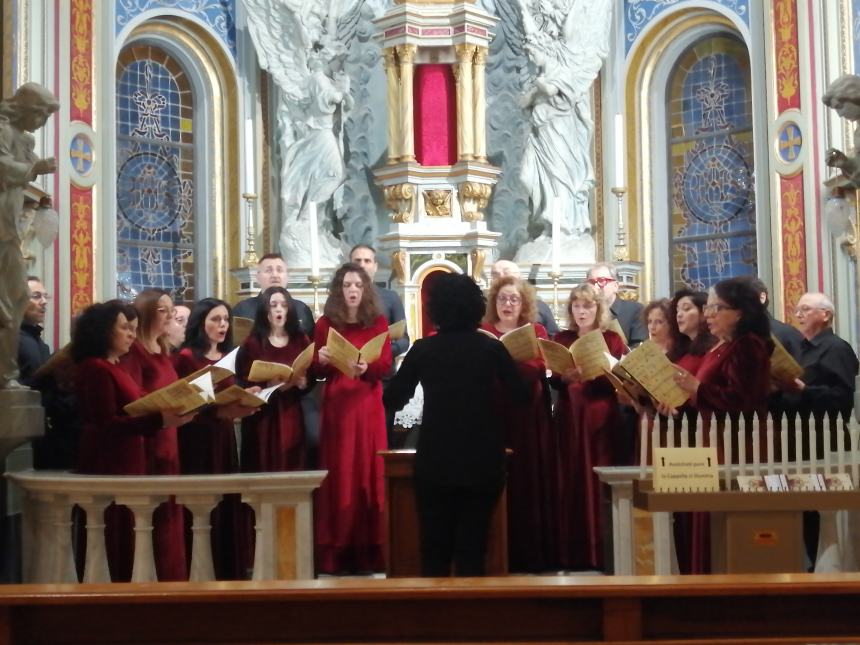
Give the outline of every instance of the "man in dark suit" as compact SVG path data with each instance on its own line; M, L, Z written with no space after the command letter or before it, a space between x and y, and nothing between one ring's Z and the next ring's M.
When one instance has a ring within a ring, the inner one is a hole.
M627 345L632 348L638 345L648 338L648 333L642 318L643 305L637 301L628 301L617 297L619 287L617 269L612 263L603 262L593 265L587 272L587 282L601 293L612 315L618 322L625 336Z
M273 286L287 287L288 279L287 266L282 256L277 253L270 253L263 256L256 267L256 280L260 287L260 293ZM294 298L293 301L299 321L300 329L312 339L315 322L311 310L305 303ZM260 294L240 301L233 309L233 315L251 319L255 319L257 308L260 302Z
M539 298L537 298L538 319L537 322L544 326L549 336L552 337L560 331L554 315L548 304ZM514 262L507 260L499 260L493 264L491 271L491 279L494 281L502 277L511 276L517 278L521 278L521 274L519 266Z
M767 314L770 320L771 330L772 334L776 337L783 346L795 359L799 359L801 354L801 344L803 340L803 336L800 331L794 327L773 317L768 308ZM764 282L759 278L755 276L744 276L743 279L747 281L752 288L759 293L760 300L766 308L769 306L769 296L768 289Z
M405 319L404 307L398 294L392 290L374 284L382 309L382 313L386 318L389 325ZM372 282L378 270L375 248L365 244L358 244L351 249L349 256L351 262L363 268L368 274ZM407 432L394 432L394 413L386 410L386 416L388 432L388 446L392 449L405 447L410 438ZM408 331L402 337L391 342L392 356L394 358L405 353L410 344ZM386 389L396 370L394 361L391 374L383 380L383 389Z

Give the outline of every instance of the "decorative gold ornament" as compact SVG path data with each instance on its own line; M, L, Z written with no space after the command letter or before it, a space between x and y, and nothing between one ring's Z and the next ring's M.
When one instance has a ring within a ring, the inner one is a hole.
M392 263L392 272L401 284L406 284L408 275L408 256L405 250L400 249L391 253Z
M475 282L479 282L482 280L484 267L486 259L486 250L477 248L471 250L470 254L471 264L471 277Z
M392 212L391 216L394 223L411 223L413 220L415 191L413 185L404 183L384 187L383 193L386 203Z
M638 287L631 285L622 285L617 294L617 297L625 301L638 301Z
M481 221L485 218L482 209L487 207L489 199L492 193L492 185L474 182L464 182L459 189L459 198L461 206L462 216L463 221L472 222L477 221Z
M435 189L426 191L423 193L425 205L425 210L428 216L433 217L451 217L451 190Z

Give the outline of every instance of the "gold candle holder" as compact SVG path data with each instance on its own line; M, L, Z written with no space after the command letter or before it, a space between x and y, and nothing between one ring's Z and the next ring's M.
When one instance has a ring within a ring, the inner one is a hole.
M246 203L246 248L244 260L245 267L255 267L259 262L255 247L255 209L254 205L259 195L252 193L243 193L242 196Z
M559 281L562 276L561 272L551 271L548 274L551 279L553 284L553 312L557 321L561 320L561 316L558 290L559 286Z
M312 307L315 318L319 318L321 314L318 289L322 278L318 275L310 275L308 279L312 286L313 290L313 307Z
M626 193L626 187L614 187L610 190L616 197L618 204L617 218L616 241L614 249L614 261L627 261L629 256L626 241L626 233L624 225L623 200Z

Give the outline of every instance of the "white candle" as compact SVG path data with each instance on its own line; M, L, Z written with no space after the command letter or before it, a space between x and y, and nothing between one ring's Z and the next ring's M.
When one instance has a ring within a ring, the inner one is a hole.
M246 193L256 194L255 183L255 146L253 122L251 119L245 119L245 169L246 175L245 179Z
M619 113L615 115L615 178L615 187L625 187L624 170L625 151L624 138L624 131L625 125L623 115Z
M308 216L310 232L311 275L316 277L320 276L319 237L319 232L317 214L317 204L311 201L308 205Z
M562 211L560 198L556 197L549 200L549 207L552 218L551 260L553 273L560 273L560 259L561 252L560 248L561 238L561 221Z

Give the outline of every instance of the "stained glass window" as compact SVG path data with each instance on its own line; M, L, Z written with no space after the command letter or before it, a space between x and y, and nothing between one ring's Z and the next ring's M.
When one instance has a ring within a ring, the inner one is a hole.
M689 288L704 290L720 280L734 276L757 273L756 224L754 181L751 83L748 51L740 40L729 35L706 37L691 46L678 59L670 77L668 89L668 109L671 212L671 272L674 289Z
M193 301L195 297L194 262L194 180L193 93L188 77L180 64L165 51L148 45L131 45L121 52L117 67L117 266L118 294L130 298L141 290L150 287L164 288L176 300Z

